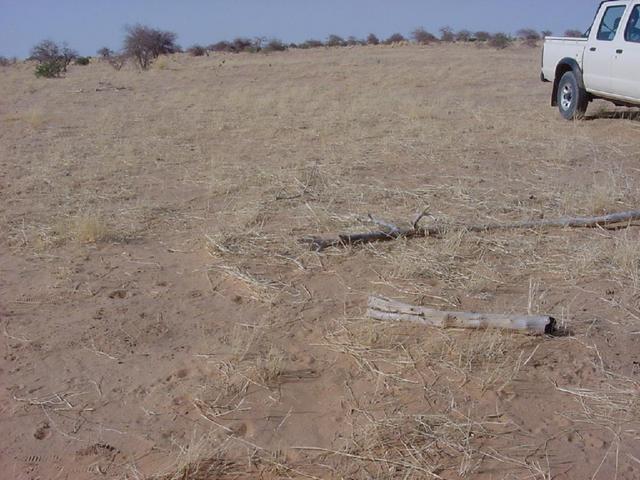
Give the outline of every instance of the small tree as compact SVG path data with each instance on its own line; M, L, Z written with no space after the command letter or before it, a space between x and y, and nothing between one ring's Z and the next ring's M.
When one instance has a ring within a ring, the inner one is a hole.
M484 31L479 31L475 33L475 38L480 42L485 42L490 41L492 37L491 33Z
M549 30L544 30L540 32L542 38L553 36L553 32Z
M380 44L380 40L379 39L375 34L371 33L367 36L366 43L369 45L378 45Z
M103 59L107 59L111 57L116 53L107 47L103 47L97 51L97 55Z
M512 44L512 39L509 35L500 32L493 35L489 41L489 45L494 48L499 49L504 49L508 47Z
M411 35L415 42L422 45L426 45L438 41L437 37L423 28L419 27L413 31Z
M396 43L401 43L406 41L406 39L402 34L398 33L394 33L384 41L384 44L389 45Z
M579 30L575 29L570 29L565 31L564 35L567 37L577 38L581 38L585 36L583 32Z
M57 44L51 40L44 40L32 47L30 54L30 59L34 60L39 63L43 63L61 59L61 47Z
M335 34L331 34L327 39L325 45L329 47L342 47L347 45L346 41L340 36Z
M446 26L439 28L440 36L440 40L444 42L454 42L456 39L456 35L451 27L447 26Z
M469 30L460 30L460 31L456 33L456 41L463 42L469 42L471 39L473 35Z
M126 27L126 34L124 44L124 53L134 59L138 66L144 70L148 69L152 61L161 56L159 55L176 53L180 50L176 43L177 35L172 32L155 29L138 24L138 25Z
M30 58L39 63L36 69L36 76L41 77L51 78L59 76L67 71L67 67L72 61L78 57L78 53L64 44L61 46L50 40L44 40L37 44L32 48Z
M62 52L62 59L64 63L64 66L63 71L66 72L67 70L67 66L70 64L79 57L79 56L78 52L70 48L66 45L63 45Z

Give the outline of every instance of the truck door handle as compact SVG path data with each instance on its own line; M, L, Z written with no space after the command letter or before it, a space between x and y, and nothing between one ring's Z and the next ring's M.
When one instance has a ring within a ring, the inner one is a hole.
M621 54L623 53L623 49L617 49L616 52L617 54Z
M591 47L590 50L591 52L595 52L597 49L596 47Z

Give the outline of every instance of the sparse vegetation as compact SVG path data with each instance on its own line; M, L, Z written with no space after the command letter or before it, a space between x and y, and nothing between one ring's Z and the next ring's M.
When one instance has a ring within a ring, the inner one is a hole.
M575 38L579 38L584 37L584 33L580 30L576 29L569 29L564 32L564 36L569 37Z
M440 31L440 40L444 42L452 42L456 41L456 34L451 27L447 26L445 26L440 28L439 33Z
M125 54L119 53L121 54L112 54L108 57L106 59L111 66L117 71L120 71L126 63L127 61L127 55Z
M346 41L340 36L339 35L331 34L327 39L325 43L325 46L330 47L342 47L347 45Z
M91 59L88 57L87 57L80 56L75 59L74 64L80 66L85 66L90 64L91 63Z
M208 51L217 52L231 52L232 50L230 42L226 41L222 41L211 44L207 48Z
M475 38L480 42L487 42L491 40L492 36L492 34L488 32L484 31L479 31L475 33Z
M513 43L513 39L507 34L503 33L496 33L490 38L489 43L490 46L499 50L504 49L508 47Z
M322 41L313 39L309 39L302 43L297 46L301 49L305 49L316 48L324 47L324 43Z
M473 34L471 31L462 29L455 34L456 41L461 42L468 42L473 38Z
M270 52L270 39L242 42L220 42L220 53L204 58L160 56L149 68L168 68L141 76L133 67L116 74L105 64L125 57L109 51L104 61L85 69L71 67L70 81L38 81L24 64L3 70L0 80L2 95L0 233L3 290L2 305L3 371L7 406L0 419L11 426L1 447L20 470L45 479L48 466L22 459L31 444L41 456L58 455L52 469L76 467L104 478L194 480L258 478L431 479L634 479L640 430L640 366L635 364L640 321L640 237L637 228L472 232L459 225L595 214L635 208L640 200L636 120L596 100L587 122L558 122L548 104L550 85L538 84L539 51L518 46L505 52L440 42L431 47L321 48L262 57L238 52ZM533 338L489 330L473 332L371 321L365 314L369 293L439 309L554 315L563 335ZM298 241L301 236L368 230L370 212L405 228L425 209L424 225L451 225L441 236L312 252ZM474 35L460 31L455 40L472 42ZM323 42L311 41L303 48L324 47ZM138 452L131 438L145 439ZM35 422L50 419L50 431Z
M196 57L203 56L207 55L207 49L204 47L200 45L193 45L187 49L187 53L191 55Z
M259 50L256 46L255 42L251 39L242 37L238 37L232 41L230 45L231 49L231 52L236 53L249 52L247 53L255 52Z
M541 38L540 33L534 29L530 28L524 28L517 31L516 35L524 44L530 47L536 47Z
M288 47L281 40L277 39L270 39L262 46L262 51L266 53L275 52L279 52L287 50Z
M17 63L17 59L15 58L9 58L2 56L0 56L0 67L5 67L13 65Z

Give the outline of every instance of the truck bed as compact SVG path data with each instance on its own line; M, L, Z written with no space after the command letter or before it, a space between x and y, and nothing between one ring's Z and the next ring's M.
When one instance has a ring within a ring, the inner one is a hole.
M562 58L574 58L581 66L583 61L584 49L589 39L586 38L560 37L546 37L545 39L543 52L542 71L545 80L554 81L555 73L555 67Z

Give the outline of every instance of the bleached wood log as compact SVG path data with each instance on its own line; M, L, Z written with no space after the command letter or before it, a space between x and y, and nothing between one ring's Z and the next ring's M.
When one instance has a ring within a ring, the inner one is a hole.
M555 319L549 316L514 315L502 314L440 311L425 307L409 305L381 297L369 296L367 316L376 320L393 322L404 321L443 328L491 329L490 328L510 330L530 334L540 335L553 333L555 329Z
M411 228L399 228L385 222L387 227L384 231L377 231L362 233L342 234L334 238L325 238L313 236L302 238L301 242L309 244L313 250L320 251L330 247L334 247L374 242L394 240L398 238L431 237L437 237L452 229L460 229L472 232L486 232L496 230L549 228L585 228L604 227L622 224L640 220L640 210L635 210L594 217L570 217L547 220L536 220L508 223L433 225L419 228L418 223L421 215ZM382 223L374 219L374 223Z

